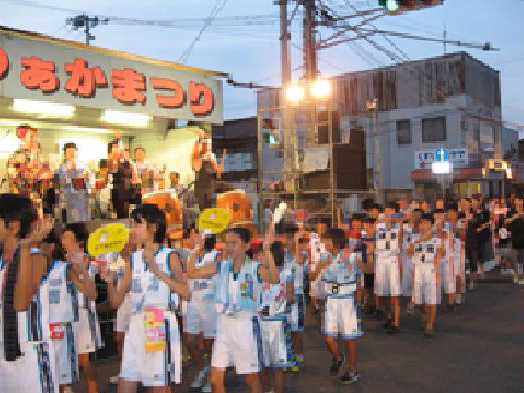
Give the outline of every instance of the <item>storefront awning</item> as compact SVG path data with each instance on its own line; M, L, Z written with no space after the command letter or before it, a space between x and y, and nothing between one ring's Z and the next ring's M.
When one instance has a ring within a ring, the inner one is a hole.
M24 107L35 106L41 102L107 111L106 122L111 123L115 111L145 115L158 118L187 120L218 124L223 123L223 97L222 78L226 77L225 73L197 68L163 60L157 60L120 51L90 46L77 42L50 37L33 32L18 30L0 26L0 98L11 100L31 100ZM1 113L4 118L9 113Z

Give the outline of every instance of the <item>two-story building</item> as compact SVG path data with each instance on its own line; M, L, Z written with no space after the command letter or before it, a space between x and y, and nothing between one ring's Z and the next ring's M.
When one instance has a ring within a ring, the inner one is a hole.
M459 52L428 59L407 62L388 67L344 74L333 78L335 116L338 121L335 137L338 144L351 143L363 134L365 139L364 154L343 154L338 168L358 167L364 158L369 189L374 190L379 200L395 200L403 196L421 198L433 198L438 194L469 195L478 193L498 195L502 187L501 179L483 171L487 159L504 158L501 146L501 97L499 72L464 52ZM278 114L278 89L259 92L258 111L263 120L268 117L266 108L277 108L272 111ZM435 175L431 170L437 149L448 150L452 169L448 175ZM275 152L270 168L273 172L282 167L281 153ZM317 142L321 145L321 132L317 129ZM277 175L264 173L266 179Z

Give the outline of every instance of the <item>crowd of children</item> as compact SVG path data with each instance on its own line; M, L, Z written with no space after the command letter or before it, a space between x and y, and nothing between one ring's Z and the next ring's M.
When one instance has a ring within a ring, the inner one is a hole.
M73 391L81 376L85 378L89 393L98 393L95 370L89 355L102 345L95 301L97 297L96 274L107 284L108 302L117 313L115 328L122 357L117 392L132 393L140 386L151 392L172 392L181 381L183 345L188 349L196 373L190 388L208 392L224 393L226 372L230 368L243 377L252 393L285 392L287 373L299 372L304 362L304 324L308 303L312 315L319 315L326 346L333 359L328 373L344 385L358 382L357 341L364 334L363 317L383 320L388 335L401 332L401 308L406 307L408 313L421 308L423 334L430 339L435 333L438 304L452 309L465 303L466 290L474 288L476 280L498 263L505 272L514 272L516 282L523 283L524 246L523 242L524 208L522 199L500 200L463 199L457 202L392 202L383 207L366 200L361 213L353 214L350 225L341 224L316 233L292 221L274 220L262 239L253 239L249 229L234 227L219 235L192 232L189 247L166 242L166 214L154 205L141 205L131 213L129 242L120 256L110 255L104 263L90 259L86 251L88 233L85 223L68 224L58 232L52 218L38 218L30 199L14 194L0 194L0 392L56 393Z

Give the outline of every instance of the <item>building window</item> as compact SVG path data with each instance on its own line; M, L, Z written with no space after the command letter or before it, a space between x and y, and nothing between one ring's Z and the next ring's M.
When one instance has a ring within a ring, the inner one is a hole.
M422 142L425 143L438 142L442 142L446 141L447 137L446 130L446 117L438 117L434 118L422 119Z
M399 145L406 144L410 144L412 143L411 134L411 123L409 119L405 119L407 120L398 120L397 123L397 142Z

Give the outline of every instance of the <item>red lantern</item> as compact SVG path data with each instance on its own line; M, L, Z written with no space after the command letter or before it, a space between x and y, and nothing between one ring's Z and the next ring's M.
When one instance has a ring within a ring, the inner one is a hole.
M21 127L17 127L16 132L17 137L22 140L26 140L26 136L30 130L30 127L26 126L19 126Z

